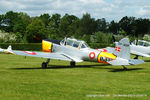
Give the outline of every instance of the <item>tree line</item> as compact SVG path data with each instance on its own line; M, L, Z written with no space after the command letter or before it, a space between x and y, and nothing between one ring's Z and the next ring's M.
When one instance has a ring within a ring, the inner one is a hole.
M27 42L31 43L36 42L41 42L42 39L50 38L51 39L59 39L59 40L65 37L72 37L85 40L87 42L91 42L91 37L93 37L93 40L96 42L104 41L104 43L107 39L107 42L111 40L112 38L111 39L112 34L119 35L135 37L142 37L146 34L150 34L150 19L142 18L129 17L127 16L123 17L120 21L116 22L116 21L107 22L104 18L99 19L91 18L90 14L86 13L87 14L83 14L82 18L78 18L77 16L73 15L66 14L63 16L57 13L52 15L46 14L42 14L39 16L34 17L30 17L28 14L21 12L16 12L10 11L5 14L0 15L0 30L3 31L13 34L15 34L16 38L17 38L15 42Z

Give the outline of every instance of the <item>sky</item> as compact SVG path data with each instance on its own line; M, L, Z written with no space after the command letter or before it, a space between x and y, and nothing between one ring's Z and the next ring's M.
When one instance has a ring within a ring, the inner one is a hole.
M92 18L99 19L104 18L108 21L113 21L111 20L119 21L122 17L127 16L133 16L139 18L150 18L150 0L0 0L0 14L4 14L9 11L19 12L23 12L26 13L32 17L34 16L38 16L42 14L47 13L51 15L57 13L61 14L62 16L66 14L67 13L70 15L74 15L80 18L84 15L82 14L88 13L90 14Z

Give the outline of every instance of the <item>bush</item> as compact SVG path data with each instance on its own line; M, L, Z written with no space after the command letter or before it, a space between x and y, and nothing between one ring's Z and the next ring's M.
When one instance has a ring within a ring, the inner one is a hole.
M99 43L104 43L109 44L113 43L113 39L112 36L114 35L110 34L101 32L96 32L93 37L94 38L94 42Z
M0 29L0 42L3 43L9 43L16 42L16 35L15 34L10 32L11 33L2 32Z

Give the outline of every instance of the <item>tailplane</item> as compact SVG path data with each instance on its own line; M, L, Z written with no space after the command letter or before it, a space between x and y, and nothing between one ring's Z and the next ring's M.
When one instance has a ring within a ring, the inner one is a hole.
M9 47L7 49L8 51L12 51L12 46L10 44Z
M115 65L135 65L140 64L145 62L143 60L135 59L130 59L130 46L129 39L128 38L124 38L122 39L118 42L115 42L115 49L113 53L115 53L113 54L117 56L116 60L113 60L109 62L110 64Z

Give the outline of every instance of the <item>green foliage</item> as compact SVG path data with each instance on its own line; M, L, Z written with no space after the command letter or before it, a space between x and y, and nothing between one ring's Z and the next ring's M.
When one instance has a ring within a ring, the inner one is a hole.
M53 39L59 39L60 38L59 29L60 22L61 16L60 14L53 14L50 21L48 25L48 32L49 30L48 38Z
M49 14L42 14L42 16L41 14L39 18L42 20L46 27L47 27L51 19Z
M122 18L119 22L120 28L124 30L126 33L127 31L127 35L134 33L132 32L133 30L135 19L135 17L128 17L126 16Z
M92 42L90 40L91 36L89 35L85 35L80 39L83 40L88 43Z
M144 19L140 18L136 20L135 19L134 27L135 25L135 29L134 32L135 30L135 35L136 37L140 36L143 37L144 35L144 34L148 33L148 32L150 28L149 29L150 25L150 20L148 19Z
M108 24L110 23L106 22L105 18L101 18L103 19L98 19L96 20L97 26L97 30L95 31L107 32L108 30Z
M109 27L108 31L114 34L118 34L120 29L119 24L113 20L114 21L111 21L110 25L109 23Z
M81 36L88 35L92 35L92 33L96 32L96 28L97 24L94 18L91 18L90 14L86 13L87 14L84 14L82 18L81 18L79 23L79 27L77 31L77 35L78 34Z
M13 28L13 32L15 33L19 32L20 34L24 36L26 29L27 26L29 25L30 21L28 20L29 18L30 17L21 13L21 15L17 15L21 17L17 20L17 21Z
M36 42L41 42L41 40L46 38L48 33L48 32L45 27L45 24L39 19L35 19L32 23L28 25L26 30L27 36L29 42L33 42L38 41Z
M122 18L119 22L111 21L109 24L105 19L105 18L95 20L94 18L91 18L91 15L87 13L83 14L82 18L79 18L73 15L65 14L65 15L61 17L61 15L56 13L56 14L51 15L47 14L41 14L40 16L32 17L28 16L27 14L22 12L17 13L19 12L8 11L6 14L0 15L0 30L15 34L16 37L17 35L16 41L10 41L13 42L20 42L24 43L33 42L41 42L41 40L46 38L55 39L61 39L65 37L73 37L84 40L90 42L90 37L99 31L105 33L112 33L116 35L120 34L126 36L131 36L142 39L144 35L150 33L150 20L146 19L131 17L126 16ZM109 40L104 40L104 42L105 42ZM104 38L101 39L102 42Z
M150 41L150 35L149 34L145 34L143 38L145 41Z
M112 34L105 33L101 32L98 32L94 34L94 41L97 43L102 43L109 44L113 43L112 36Z
M11 32L9 33L1 31L0 32L0 43L11 43L16 42L17 38L16 40L16 35Z
M120 34L126 36L127 33L122 29L120 32Z
M130 42L133 42L136 38L133 36L131 36L127 37L129 38Z
M71 24L74 24L75 21L79 19L75 16L66 14L66 15L61 18L60 23L59 29L60 35L61 37L66 36L66 37L70 37L75 33L75 29L73 32L70 28L74 25Z

